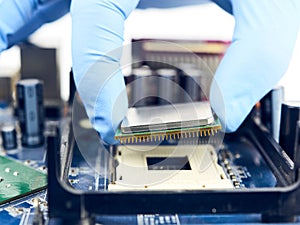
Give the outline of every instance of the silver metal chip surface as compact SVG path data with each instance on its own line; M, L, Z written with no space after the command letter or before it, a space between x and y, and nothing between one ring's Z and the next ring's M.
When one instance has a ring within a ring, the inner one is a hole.
M136 108L134 107L129 109L127 114L121 125L121 131L124 133L143 132L150 131L154 131L168 129L185 128L198 126L202 126L210 124L214 122L214 118L209 102L191 102L193 103L171 104L173 105L154 106L140 107Z

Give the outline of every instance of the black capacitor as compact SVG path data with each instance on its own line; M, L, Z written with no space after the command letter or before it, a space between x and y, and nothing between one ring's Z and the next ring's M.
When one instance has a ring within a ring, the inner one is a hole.
M292 160L295 162L297 155L297 153L298 147L296 142L297 138L297 125L299 120L300 122L300 101L289 101L287 102L283 102L281 112L281 120L280 129L279 144Z
M181 85L185 91L187 93L181 97L183 102L198 101L204 100L207 98L202 91L202 83L203 77L200 69L196 68L194 65L190 64L184 64L180 66L181 71L180 74L180 81Z
M36 79L26 79L18 82L17 85L17 95L18 115L22 136L21 138L22 146L27 147L35 147L40 146L44 144L44 117L43 94L43 83Z
M137 107L142 106L152 106L157 104L157 77L153 75L152 71L149 67L145 66L142 67L134 69L132 73L133 75L133 80L130 85L132 94L129 97L129 105Z
M158 77L158 95L159 99L158 100L158 104L160 105L176 103L180 102L178 94L179 94L179 88L178 75L177 70L170 68L164 68L156 70L156 73Z
M15 127L12 125L4 125L1 130L2 144L4 149L7 150L16 149L17 147L17 136Z

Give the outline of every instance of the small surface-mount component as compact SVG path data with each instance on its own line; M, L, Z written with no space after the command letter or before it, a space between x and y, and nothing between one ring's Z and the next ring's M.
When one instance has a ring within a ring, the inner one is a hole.
M0 205L30 194L31 194L46 188L47 183L47 179L46 174L40 172L36 170L6 157L0 155Z
M32 220L32 225L43 225L45 224L45 220L43 214L43 212L41 210L40 203L38 198L37 197L34 201L35 208L34 213L33 222Z
M130 143L166 140L173 139L203 137L213 135L221 128L221 125L219 119L215 119L211 110L209 102L196 102L194 103L186 103L169 105L133 108L130 108L125 119L123 121L119 130L117 130L115 137L117 139L122 143Z
M234 188L231 180L227 178L222 167L218 164L217 155L212 145L188 145L166 146L155 146L125 145L123 146L118 146L116 157L118 164L116 168L115 180L111 182L108 187L109 191L118 190L193 190Z
M177 214L168 215L156 214L138 214L137 217L137 225L180 225L180 222L179 218Z

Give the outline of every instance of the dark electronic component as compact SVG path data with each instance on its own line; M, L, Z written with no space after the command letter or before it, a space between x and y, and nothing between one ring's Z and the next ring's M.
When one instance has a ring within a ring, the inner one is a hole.
M46 118L57 119L62 115L62 110L63 106L61 98L61 85L59 73L59 68L57 64L57 50L54 48L42 48L29 43L23 43L20 45L21 51L21 79L37 79L41 81L45 84L43 87L43 92L44 100L43 100L45 115Z
M290 101L288 102L283 102L282 106L281 115L280 136L279 143L283 149L293 161L295 161L297 152L298 150L298 143L296 143L297 137L296 138L297 130L297 124L299 120L300 122L300 102L298 101Z
M200 70L193 65L191 64L182 64L180 67L180 82L183 89L185 90L186 94L182 96L182 102L200 101L208 98L204 96L204 95L201 89L202 84L201 83L203 79L202 75Z
M156 105L157 99L157 77L153 75L152 71L149 67L145 66L144 67L138 68L133 70L133 78L135 80L131 83L132 99L130 99L130 105L138 107L140 106L155 105Z
M3 148L6 150L16 149L17 147L17 139L16 130L14 126L12 125L6 125L1 129L1 133Z
M54 48L42 48L32 44L24 43L20 46L21 48L21 79L32 79L32 78L40 80L45 84L48 84L43 87L44 91L45 105L46 107L46 103L51 105L61 100L60 91L60 78L58 73L57 56L57 50Z
M43 86L42 82L36 79L25 79L27 80L22 80L17 83L17 95L18 111L18 115L22 136L21 141L22 139L22 145L26 147L34 147L43 145L44 141L44 119L43 96Z
M178 103L179 101L179 96L178 75L176 70L175 69L167 68L164 68L157 70L156 73L158 77L158 92L159 102L158 100L159 105L170 104Z
M0 77L0 108L4 108L8 105L9 105L12 100L12 78L10 77Z

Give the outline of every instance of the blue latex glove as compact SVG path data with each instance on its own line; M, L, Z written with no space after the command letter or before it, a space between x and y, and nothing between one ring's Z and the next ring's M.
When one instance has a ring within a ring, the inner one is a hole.
M71 8L73 39L72 45L73 55L73 70L75 77L76 86L85 106L88 115L94 127L100 134L103 140L108 143L116 143L114 136L115 131L125 116L128 109L128 105L124 81L119 66L119 62L121 54L121 48L123 40L124 21L130 13L138 4L138 0L77 0L72 2ZM146 0L139 3L139 8L157 7L164 8L203 3L208 2L207 0L189 0L185 1L171 0L166 1L154 0Z
M299 7L300 1L296 0L287 1L277 0L259 1L241 0L215 0L216 3L228 12L233 14L236 20L236 25L233 42L226 54L216 74L215 80L212 85L210 97L212 106L229 132L237 129L249 112L255 103L275 85L286 70L290 60L299 27ZM114 132L127 111L127 101L124 83L119 67L119 61L121 53L121 49L109 52L121 46L122 42L124 20L133 9L138 2L134 1L112 0L78 0L73 2L72 10L73 26L73 59L75 76L78 89L93 124L106 142L113 143ZM140 8L155 7L159 6L164 7L184 5L185 1L144 1L139 4Z
M34 31L38 28L45 23L54 21L62 16L68 12L71 0L2 0L0 3L0 52L11 46L16 43L23 40Z
M299 0L286 1L278 0L259 1L243 0L215 0L215 2L227 11L232 12L236 19L236 27L233 42L226 54L216 74L216 78L212 85L210 98L213 108L227 127L227 131L233 131L239 126L253 106L265 93L273 87L284 73L289 63L299 27ZM113 143L114 132L127 111L127 101L124 82L119 66L121 51L124 21L132 10L137 6L138 0L131 1L119 0L77 0L72 3L73 37L73 59L75 78L80 95L84 102L88 114L94 126L106 142ZM13 34L24 26L40 8L39 1L35 0L2 0L0 7L0 14L2 18L0 22L0 51L7 47L7 36ZM150 7L167 7L184 5L185 1L171 0L167 1L147 0L138 5L143 8ZM196 1L190 0L188 4L197 3Z
M232 44L227 51L216 73L214 81L211 88L210 97L211 104L214 110L226 127L227 132L235 131L241 124L256 102L260 100L266 93L274 87L287 70L293 51L299 29L300 15L300 0L294 0L285 1L279 0L266 0L262 1L244 0L231 0L231 4L227 0L227 5L221 0L216 0L219 5L226 8L228 12L232 8L236 23Z
M86 111L94 127L100 134L102 139L108 143L115 143L114 136L114 132L126 114L128 106L126 91L123 76L120 69L119 61L121 56L123 39L124 21L137 4L139 0L132 0L128 1L122 0L77 0L72 2L71 6L72 26L72 49L73 69L76 86L85 106Z
M22 27L13 34L8 35L8 48L24 40L36 30L41 27L44 23L49 23L54 21L60 18L69 12L70 4L71 4L71 0L49 0L40 6L38 10L34 12L29 21L25 23Z

